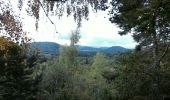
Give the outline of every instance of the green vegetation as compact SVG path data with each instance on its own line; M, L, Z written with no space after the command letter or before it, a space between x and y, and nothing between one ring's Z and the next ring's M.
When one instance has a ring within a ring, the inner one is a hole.
M156 76L154 70L149 68L152 64L151 54L147 50L138 52L131 52L123 53L118 55L113 58L108 57L101 53L97 53L93 58L81 57L77 57L75 52L77 52L76 48L69 46L67 47L62 47L59 57L52 60L50 60L39 65L40 69L43 69L41 74L42 80L39 85L40 85L40 89L38 97L45 98L45 100L128 100L155 100L155 90L156 86L155 85L154 80ZM160 94L157 99L160 100L165 96L170 95L169 91L170 91L169 85L170 83L170 78L169 57L169 53L165 57L161 63L161 67L158 73L160 74ZM91 60L91 63L86 63L86 59Z
M25 50L25 46L21 46L11 41L9 41L3 38L0 38L1 43L4 43L0 45L2 46L2 47L0 51L0 99L3 100L28 100L35 99L35 96L37 92L38 87L37 86L36 80L31 77L31 76L33 72L33 66L36 60L37 56L36 57L36 52L33 54L29 56L27 56L27 52Z
M94 11L101 10L105 10L108 8L106 4L108 0L80 0L61 0L28 0L28 4L27 13L31 16L35 17L36 21L36 29L38 28L39 12L41 7L53 26L54 24L48 16L48 12L59 11L58 17L61 17L64 12L63 10L67 8L67 15L74 15L74 19L77 23L77 30L72 33L69 46L61 46L59 50L59 56L49 55L40 56L38 49L29 48L30 40L26 35L22 28L23 28L20 16L15 15L8 3L0 1L0 69L0 100L164 100L170 96L170 40L170 0L112 0L112 8L110 21L117 24L122 30L119 35L123 35L131 33L135 41L139 44L135 50L110 55L102 53L98 53L94 56L88 55L78 56L78 50L75 44L79 41L80 37L79 30L81 26L82 18L88 19L89 8L90 4ZM19 0L18 7L21 11L24 0ZM56 7L53 6L57 3Z
M138 52L121 54L116 60L115 63L116 63L114 69L115 67L116 72L118 72L118 76L117 77L114 81L114 88L119 92L119 96L121 99L125 99L146 100L162 100L162 98L161 96L165 95L169 95L169 89L170 89L168 85L170 81L168 80L170 79L169 74L169 69L165 63L165 62L169 60L163 60L165 61L161 62L161 66L157 73L159 73L160 76L159 91L160 94L155 99L155 88L157 88L157 85L156 85L154 80L157 75L155 75L155 73L153 69L150 69L151 64L152 66L152 62L151 55L149 54L150 53L146 51L144 52ZM165 59L166 59L170 57L166 56Z
M45 59L38 56L38 51L36 50L28 56L25 48L22 48L26 46L19 45L13 42L2 38L1 42L4 43L4 42L8 44L6 48L1 50L1 60L0 89L0 98L3 100L10 100L8 99L17 100L80 100L142 100L155 100L155 89L157 89L157 85L155 83L155 78L159 73L159 95L157 95L157 100L161 100L165 96L170 95L170 67L169 69L170 61L170 54L168 49L168 52L161 62L159 71L155 73L155 70L151 68L153 62L152 54L149 53L151 48L147 48L141 51L130 51L125 53L121 53L114 56L108 56L102 53L97 53L94 57L92 56L82 57L78 56L78 51L75 45L73 45L77 42L69 44L71 46L66 46L60 47L60 51L58 56L51 58L45 58ZM160 52L164 52L164 47L160 48Z

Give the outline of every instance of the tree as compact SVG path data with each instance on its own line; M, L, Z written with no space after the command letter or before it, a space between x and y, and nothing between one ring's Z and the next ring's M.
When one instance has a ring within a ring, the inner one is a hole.
M97 53L95 57L94 58L93 65L92 63L91 69L94 71L92 71L94 76L91 76L95 78L96 77L101 78L99 79L103 78L102 75L102 74L104 71L104 69L105 71L108 65L108 62L105 57L105 55L101 53Z
M80 38L80 33L79 35L78 31L73 31L70 38L70 46L61 46L59 52L60 53L59 58L59 63L65 66L66 67L72 67L77 66L77 57L78 51L75 45L79 40Z
M120 54L118 57L117 56L113 65L115 70L118 74L116 78L113 81L112 80L114 89L117 91L116 97L121 100L123 99L124 100L130 99L131 100L155 100L155 98L153 95L154 91L153 86L153 77L155 77L154 73L148 72L150 73L146 73L146 70L152 61L151 57L153 56L146 50L143 51L137 52L132 52ZM169 93L170 87L168 86L170 83L169 78L170 80L169 72L169 68L166 67L169 66L170 63L166 63L169 59L169 55L170 53L168 53L165 57L163 61L161 63L161 68L159 72L161 77L160 84L160 95L164 96L165 95L169 95ZM162 97L160 98L156 98L156 99L161 100L162 98Z
M26 36L26 32L24 32L22 22L20 16L19 16L14 12L12 7L10 5L3 1L0 1L1 6L0 9L1 7L0 12L0 33L1 37L4 37L10 41L11 41L15 42L19 44L23 44L30 41L30 39Z
M83 18L87 19L88 21L89 8L91 8L95 10L96 11L100 9L100 10L104 10L108 8L107 2L109 1L107 0L18 0L18 4L17 2L18 7L18 11L20 12L26 9L27 14L35 18L35 26L37 30L38 28L38 22L41 14L40 11L43 11L51 23L52 24L55 26L55 23L51 20L49 15L53 15L59 17L57 18L61 18L64 14L65 12L68 16L72 15L74 18L75 22L77 22L77 27L79 27L81 26L81 22ZM2 9L0 10L4 9L3 12L4 11L12 12L13 11L8 9L8 8L12 9L12 6L16 6L16 4L13 4L12 1L1 0L0 2L2 6L0 8Z
M110 21L117 24L122 30L123 31L119 32L120 35L124 35L130 32L132 33L135 41L139 43L139 45L144 46L154 45L153 46L153 56L157 61L159 57L159 61L161 60L160 57L161 59L158 49L159 51L159 46L162 44L166 44L168 47L170 35L169 30L170 25L169 24L170 20L169 16L170 7L169 9L170 2L167 0L156 0L142 1L138 0L132 1L119 0L115 0L111 3L114 7L112 14L114 14L113 17L110 18Z
M72 15L73 15L75 22L77 22L77 26L80 27L81 25L82 18L88 19L89 9L90 7L95 10L96 10L96 11L100 9L104 10L108 8L107 2L109 1L107 0L28 0L29 4L29 8L32 16L33 15L38 21L39 19L39 14L40 8L44 9L44 13L45 12L47 17L49 18L48 15L48 13L53 12L51 13L57 12L53 15L57 15L60 18L65 13L67 13L67 16ZM50 20L53 25L54 23Z
M11 41L7 40L3 38L0 38L0 46L2 47L0 50L0 99L7 100L11 100L9 99L16 100L26 100L35 99L36 92L37 90L36 86L36 82L32 79L31 75L33 71L33 66L29 66L31 62L28 61L29 57L28 58L24 48L21 46Z
M109 64L110 64L108 60L107 60L105 55L101 53L97 53L94 57L92 65L88 67L87 74L86 72L87 81L87 85L89 85L88 88L89 86L89 91L91 95L90 95L92 99L93 100L112 100L113 95L111 88L111 84L107 83L107 79L103 75L107 73L103 73L109 70L111 70L111 68Z
M114 81L113 82L114 86L113 86L117 92L117 93L116 97L120 99L126 100L127 99L134 100L131 98L142 97L140 98L145 98L144 100L146 100L146 96L148 98L152 93L153 92L151 86L152 88L152 81L153 73L149 73L147 74L145 73L145 69L147 68L151 61L150 57L152 56L147 52L136 52L132 53L130 52L128 53L124 53L119 55L116 59L114 64L114 68L115 70L118 74ZM146 56L143 56L144 55Z
M16 100L21 100L25 99L26 100L35 99L35 97L37 89L36 87L37 83L32 77L33 69L34 63L35 65L37 55L31 54L33 53L28 54L28 45L27 43L32 39L30 39L26 36L26 32L23 29L23 25L20 16L16 14L11 5L13 5L12 4L3 0L1 0L0 3L0 70L1 68L0 75L0 90L1 88L0 95L0 99L7 100L11 99ZM34 58L34 62L33 60L32 58Z
M90 98L89 94L87 91L88 89L86 85L86 82L84 82L83 69L82 71L78 63L77 56L77 49L75 45L75 43L77 43L79 39L78 37L79 37L77 33L73 33L70 39L71 39L71 41L70 46L61 47L60 50L59 59L55 59L39 65L43 68L45 69L42 72L42 80L40 83L40 88L39 86L40 92L40 99L49 100L53 100L57 99L62 100L91 100L88 98ZM83 88L83 92L82 90Z
M160 63L164 57L167 53L169 47L170 41L170 30L169 32L170 26L170 13L169 15L170 9L170 1L168 0L127 0L112 0L112 2L113 8L111 12L112 17L111 15L110 22L115 23L123 30L119 32L120 35L124 35L128 33L132 33L133 35L134 40L139 43L140 46L149 46L152 48L151 50L153 54L152 57L153 57L153 61L152 65L148 66L153 70L153 73L155 73L155 82L152 84L156 86L155 93L156 91L155 95L159 95L160 90L159 89L160 76L159 73L160 67ZM163 48L165 48L164 53L160 52L160 46L163 45L167 45Z

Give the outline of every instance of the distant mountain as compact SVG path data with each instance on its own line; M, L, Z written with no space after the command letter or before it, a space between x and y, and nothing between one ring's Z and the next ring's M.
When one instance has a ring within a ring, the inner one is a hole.
M77 45L77 49L78 48L80 54L90 54L88 55L93 54L95 54L97 52L110 53L114 53L125 52L129 50L131 50L120 46L104 47L97 48L88 46L83 46ZM48 54L57 55L59 51L60 44L59 44L52 42L34 42L30 44L32 45L30 46L35 47L39 49L41 54Z
M93 52L97 52L102 51L108 48L109 47L102 47L98 48L87 46L78 46L80 52L81 51L86 52L84 51Z
M112 47L105 49L104 52L108 53L112 53L125 52L129 51L130 49L125 48L120 46L112 46Z
M53 42L34 42L30 44L32 45L30 46L35 47L39 49L41 54L50 54L54 55L58 54L59 48L60 46L61 45Z
M131 50L120 46L118 46L106 47L102 47L98 48L85 46L79 46L79 51L82 52L99 52L108 53L112 53L125 52Z

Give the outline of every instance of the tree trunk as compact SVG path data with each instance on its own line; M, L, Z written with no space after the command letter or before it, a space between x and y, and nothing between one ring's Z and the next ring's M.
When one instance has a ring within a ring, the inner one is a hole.
M156 27L156 17L154 16L152 20L151 27L152 27L151 32L152 30L153 42L153 76L154 74L153 79L154 77L153 82L152 86L153 84L153 92L154 100L159 99L160 91L160 72L159 74L160 66L159 56L158 47L158 40L155 25Z
M154 74L153 78L154 76L153 83L153 88L154 86L153 91L153 97L154 95L153 99L156 100L160 100L161 98L161 87L160 82L161 82L160 67L160 63L165 56L168 51L168 49L170 45L170 43L166 44L167 45L165 49L165 50L162 55L159 53L159 45L158 41L159 43L159 38L158 38L155 26L156 26L156 13L155 15L154 13L153 18L151 22L151 29L153 40L153 52L152 50L153 54L153 65L152 63L153 71L153 76Z

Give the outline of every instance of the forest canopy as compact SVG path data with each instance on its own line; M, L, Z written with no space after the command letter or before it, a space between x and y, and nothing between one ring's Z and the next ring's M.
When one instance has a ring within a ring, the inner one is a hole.
M0 75L0 99L5 100L162 100L169 97L170 93L170 49L170 0L112 0L111 2L108 0L19 0L14 3L14 1L6 0L1 0L0 3ZM133 38L138 44L135 49L122 53L111 54L95 53L95 56L92 55L84 56L79 55L79 51L76 44L80 38L79 30L83 18L87 20L91 9L96 13L100 10L108 11L110 16L109 21L116 24L121 30L118 34L122 35L131 34ZM77 30L73 32L70 38L70 46L60 46L59 55L50 55L41 55L39 50L30 46L31 39L27 37L27 33L23 28L24 25L21 16L22 11L27 12L25 13L35 19L35 27L38 29L41 12L43 12L50 22L55 26L56 23L53 22L50 17L53 16L60 19L65 13L68 16L73 16L73 20L77 23Z

